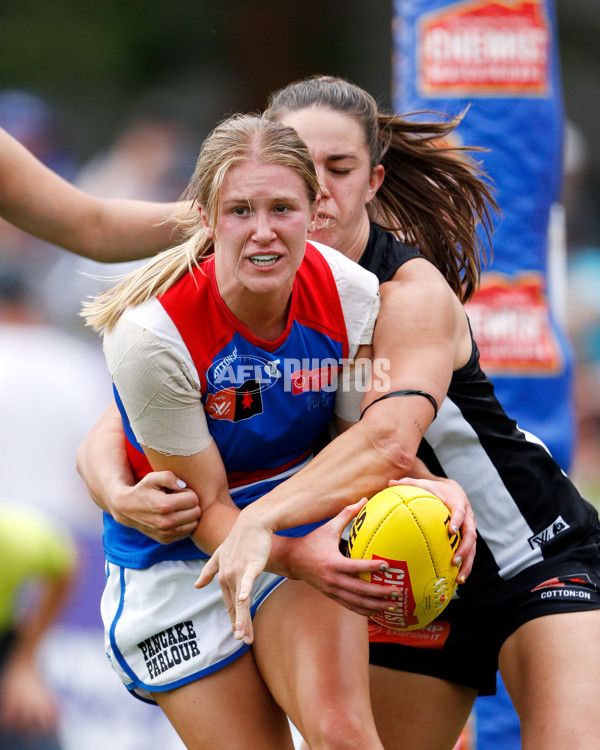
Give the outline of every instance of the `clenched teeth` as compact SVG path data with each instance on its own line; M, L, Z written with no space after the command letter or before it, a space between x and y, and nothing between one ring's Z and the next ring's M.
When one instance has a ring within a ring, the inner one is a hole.
M274 264L277 261L279 257L278 255L270 254L266 254L262 255L255 255L250 257L250 260L253 264L261 266L270 265Z

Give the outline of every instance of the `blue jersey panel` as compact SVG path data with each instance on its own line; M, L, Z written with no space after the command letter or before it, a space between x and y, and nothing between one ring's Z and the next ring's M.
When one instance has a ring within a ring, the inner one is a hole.
M294 322L290 334L282 346L271 353L245 340L240 334L236 333L225 347L219 351L207 371L207 392L203 397L210 431L218 445L232 486L281 473L304 459L312 449L313 442L332 417L338 366L342 356L341 344L321 333ZM257 487L253 499L264 493Z

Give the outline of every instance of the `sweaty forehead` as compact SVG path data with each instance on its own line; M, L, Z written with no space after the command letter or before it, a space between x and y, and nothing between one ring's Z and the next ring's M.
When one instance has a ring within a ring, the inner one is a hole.
M244 199L249 200L302 196L307 196L307 188L301 176L290 167L278 164L266 163L259 159L251 158L229 169L223 181L220 192L221 202Z

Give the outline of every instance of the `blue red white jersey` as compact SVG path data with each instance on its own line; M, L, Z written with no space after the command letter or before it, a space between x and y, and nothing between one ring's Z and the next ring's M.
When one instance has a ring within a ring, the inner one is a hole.
M333 250L308 246L294 282L287 327L277 341L261 341L236 318L223 302L216 284L213 258L183 277L165 293L123 316L166 342L179 338L172 346L183 352L188 368L197 384L209 432L221 452L233 501L242 508L300 469L312 456L313 443L333 416L338 371L345 359L358 348L356 340L378 298L376 278ZM118 564L142 568L164 559L190 559L204 556L189 539L163 546L138 532L120 525L105 513L104 546L107 559ZM152 470L139 444L151 444L134 435L128 412L138 407L123 392L113 369L116 397L123 418L129 457L137 479ZM345 269L343 298L352 298L351 287L362 290L363 304L358 305L360 324L356 322L357 306L354 301L344 309L340 296L339 264ZM285 531L293 536L306 533L313 525ZM349 344L347 320L350 327L354 341Z

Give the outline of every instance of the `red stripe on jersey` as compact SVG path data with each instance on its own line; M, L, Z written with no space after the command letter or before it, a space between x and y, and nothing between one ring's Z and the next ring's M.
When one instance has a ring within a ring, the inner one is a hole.
M220 296L215 280L214 257L210 257L199 267L188 273L166 292L159 296L159 300L179 331L198 369L202 391L206 392L205 370L210 366L216 353L221 350L233 331L238 331L248 341L268 351L275 351L287 338L294 320L301 324L323 333L342 343L343 357L348 357L348 341L342 307L333 274L325 258L313 245L307 243L304 258L295 277L287 328L276 341L265 341L255 336L233 315ZM202 362L195 359L202 351Z
M231 328L224 323L221 311L224 304L220 296L212 293L209 276L214 276L214 256L210 256L200 266L187 273L174 285L158 298L163 307L173 321L195 362L198 372L202 392L206 392L205 368L202 362L197 362L193 351L206 353L206 361L210 362L217 352L221 350L231 336Z
M229 487L244 486L254 482L260 481L274 477L287 471L297 465L301 464L310 454L312 450L308 450L302 455L289 462L280 465L271 469L263 469L250 472L233 472L227 475Z
M331 338L342 342L343 358L348 357L348 336L344 319L344 313L337 286L328 262L314 246L307 242L303 265L299 268L306 267L306 273L300 274L296 277L298 285L302 285L302 294L297 295L299 302L295 310L297 321L325 334Z
M295 310L297 321L325 334L332 338L342 342L343 354L344 359L348 357L348 344L347 333L339 293L330 267L323 255L311 244L307 243L304 261L301 267L305 272L296 276L297 282L302 289L302 294L296 294L300 300Z
M126 449L128 458L134 475L137 481L138 481L152 471L152 467L145 454L141 452L128 440L126 440Z

